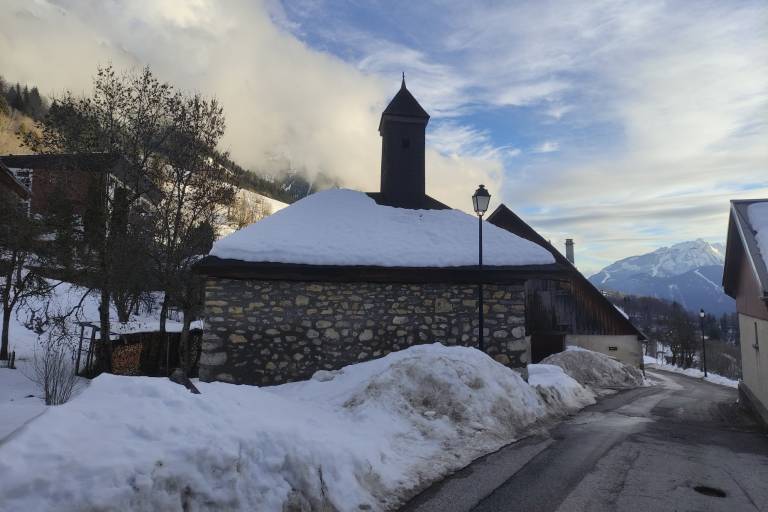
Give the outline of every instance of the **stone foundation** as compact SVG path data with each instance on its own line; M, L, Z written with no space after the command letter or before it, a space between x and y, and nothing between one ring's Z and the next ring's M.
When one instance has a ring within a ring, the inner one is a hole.
M439 341L447 345L477 346L477 287L472 285L351 283L240 280L207 278L205 303L206 321L200 363L200 378L204 381L218 380L235 383L269 385L309 378L317 370L334 370L349 364L377 358L412 345ZM524 325L524 289L522 285L485 285L485 340L487 353L509 367L522 367L528 362L529 352Z

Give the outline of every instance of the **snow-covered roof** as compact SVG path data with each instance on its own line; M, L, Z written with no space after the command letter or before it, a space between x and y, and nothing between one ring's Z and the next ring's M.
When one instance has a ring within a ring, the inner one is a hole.
M217 241L210 252L210 256L252 262L269 262L294 264L399 267L449 267L478 265L478 218L457 210L412 210L379 205L365 193L343 189L331 189L313 194L266 218ZM513 266L551 264L555 262L551 253L538 245L486 222L483 229L483 264L491 266Z

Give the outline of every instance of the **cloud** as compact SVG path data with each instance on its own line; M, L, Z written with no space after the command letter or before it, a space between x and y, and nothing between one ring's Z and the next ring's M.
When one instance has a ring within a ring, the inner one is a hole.
M545 141L533 149L533 153L548 153L555 152L559 151L559 143L555 141Z
M588 3L563 1L476 3L468 10L464 2L418 3L394 11L389 4L315 0L302 2L190 1L182 2L67 0L57 4L15 1L0 10L2 71L9 79L33 82L52 89L86 90L97 62L113 61L118 66L149 64L161 76L185 88L219 96L227 110L229 125L225 143L242 164L264 169L288 158L293 165L340 176L348 186L375 190L378 182L380 143L376 129L379 113L399 85L400 72L405 70L408 86L432 115L428 131L428 190L438 198L461 207L479 182L490 186L495 201L502 200L554 241L575 237L583 267L589 271L618 258L691 238L724 239L729 198L768 195L768 6L758 0L726 1L600 0Z
M7 2L0 13L2 70L7 79L38 84L45 93L60 93L67 88L77 93L88 91L97 66L111 62L118 68L138 67L149 63L155 74L182 89L216 96L223 103L228 125L223 145L242 166L269 171L284 169L286 165L337 177L346 186L367 190L378 190L380 161L380 139L377 130L380 112L399 86L399 72L383 78L376 73L386 68L389 49L386 45L357 66L331 54L311 48L288 30L295 28L277 3L223 2L200 0L105 2L90 0L64 0L59 3L16 1ZM443 154L429 151L430 175L440 168L445 175L433 180L431 192L449 202L463 202L465 193L481 181L500 184L501 174L495 164L482 162L482 155ZM424 75L420 73L408 82L415 94L438 112L453 110L459 81L445 76L446 71L415 51L404 55L414 69L431 70L431 78L446 85L442 88L421 86Z

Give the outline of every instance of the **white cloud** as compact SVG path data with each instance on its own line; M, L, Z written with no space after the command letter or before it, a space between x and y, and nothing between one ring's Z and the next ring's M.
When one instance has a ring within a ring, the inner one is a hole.
M544 142L535 147L533 150L534 153L550 153L559 151L559 143L555 141L544 141Z
M306 2L306 18L296 20L276 3L193 1L176 3L67 0L60 7L17 0L0 10L2 71L10 79L34 82L53 89L86 89L97 62L112 60L118 66L150 63L159 74L185 88L217 95L225 105L229 122L226 144L244 165L267 166L271 155L287 155L296 165L340 175L351 187L377 188L380 148L376 128L380 111L399 84L400 71L406 71L408 86L432 115L427 156L429 192L459 207L480 181L493 188L494 201L501 198L531 222L554 240L574 236L579 244L582 262L592 265L689 238L723 239L729 198L768 194L768 7L760 1L716 2L646 0L554 1L481 4L443 3L438 7L419 4L397 12L385 25L373 18L353 27L336 15L343 5ZM346 60L309 47L305 33L321 31L327 46L313 40L316 48L332 48ZM529 158L517 148L535 144L549 156ZM506 128L499 118L533 111L537 115L517 118ZM491 112L496 123L485 126L477 119ZM523 140L512 147L500 146L494 140Z

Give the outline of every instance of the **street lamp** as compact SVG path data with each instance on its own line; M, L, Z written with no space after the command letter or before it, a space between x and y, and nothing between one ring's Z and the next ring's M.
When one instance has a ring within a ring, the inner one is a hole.
M491 196L482 184L481 184L472 197L473 205L474 210L478 216L479 224L479 270L482 271L483 260L482 255L482 218L488 208ZM480 280L478 288L479 318L479 328L478 347L480 351L485 351L484 340L484 313L482 272L479 278Z
M702 359L701 363L702 371L704 372L704 376L707 377L706 352L704 330L704 321L705 313L702 307L699 313L700 321L700 325L702 345Z

